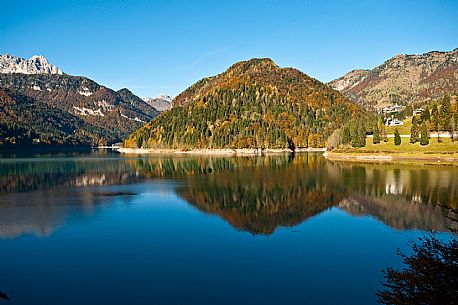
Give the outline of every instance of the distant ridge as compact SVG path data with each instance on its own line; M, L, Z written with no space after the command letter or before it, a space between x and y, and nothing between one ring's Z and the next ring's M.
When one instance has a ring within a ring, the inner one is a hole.
M424 103L440 97L444 94L458 92L458 47L451 51L445 52L433 51L419 55L406 55L404 54L395 56L374 69L366 70L359 69L351 71L343 76L328 83L331 87L341 92L351 100L369 109L379 109L385 106L393 103L397 103L401 105L410 105L414 103Z
M170 109L172 101L172 97L166 94L161 94L156 97L144 97L143 100L147 103L152 106L159 111L162 112L167 110Z

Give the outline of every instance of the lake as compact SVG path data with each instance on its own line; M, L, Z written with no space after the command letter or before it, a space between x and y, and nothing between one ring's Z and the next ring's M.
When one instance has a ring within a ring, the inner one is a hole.
M458 167L406 165L371 165L328 162L318 153L256 157L222 157L156 156L149 157L125 156L109 151L73 153L1 154L0 164L0 291L6 292L11 299L7 304L324 304L376 304L375 291L381 287L382 270L388 266L401 267L403 262L396 254L396 249L409 253L409 243L432 230L445 240L451 236L450 229L457 226L448 219L448 210L439 205L458 207Z

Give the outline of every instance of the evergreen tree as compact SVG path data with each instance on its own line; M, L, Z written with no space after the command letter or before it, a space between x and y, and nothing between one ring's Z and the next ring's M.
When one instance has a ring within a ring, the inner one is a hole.
M385 125L383 123L381 126L381 137L384 142L388 142L388 139L387 134L385 129Z
M367 134L365 124L362 120L358 131L358 141L359 147L365 147L366 145L366 140Z
M401 144L401 139L398 129L396 128L394 132L394 143L397 147L398 146Z
M136 140L136 142L137 148L141 148L143 143L143 136L142 138L141 133Z
M424 111L421 114L421 122L426 122L430 120L430 111L428 106L426 106Z
M352 140L351 140L353 148L354 147L364 147L366 144L366 130L364 122L360 119L357 119L352 125L351 123L352 128L351 129L351 136Z
M358 134L359 128L359 120L354 121L356 122L352 122L350 123L351 137L351 141L352 147L359 147L359 138Z
M374 128L373 140L373 144L379 144L381 140L380 137L380 131L377 125Z
M446 94L442 100L439 116L440 118L440 129L444 131L450 131L450 116L451 110L450 97Z
M350 143L352 138L351 136L351 132L349 126L348 127L347 125L342 128L341 137L341 143L345 145Z
M424 145L428 145L429 143L428 129L426 123L424 122L421 127L421 133L420 144L424 146Z
M437 133L437 136L438 142L441 142L440 134L439 133L440 121L440 117L438 109L436 104L433 104L431 114L432 130Z
M451 141L454 142L454 137L456 129L455 120L452 116L452 118L450 122L450 133Z
M410 139L410 143L414 144L414 143L418 142L419 139L417 121L415 117L415 115L412 119L412 123Z

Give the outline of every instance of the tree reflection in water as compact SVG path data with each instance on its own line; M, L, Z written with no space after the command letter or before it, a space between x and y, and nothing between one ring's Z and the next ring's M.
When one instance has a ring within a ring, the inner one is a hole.
M424 229L438 231L445 231L451 226L457 226L447 219L448 210L440 205L456 207L458 195L458 169L453 167L425 167L390 165L359 165L329 162L316 154L278 156L219 158L188 158L153 160L140 160L134 165L138 171L149 177L181 179L185 182L175 189L182 198L202 211L221 216L236 228L256 234L271 234L279 226L293 226L332 207L337 207L353 215L370 215L397 229Z
M360 165L328 162L318 154L289 155L253 157L205 157L93 158L55 158L4 160L0 163L0 234L4 237L17 235L24 231L44 235L49 234L54 226L62 223L69 210L61 205L71 189L72 202L86 212L97 203L110 201L98 187L109 185L126 185L126 193L133 193L127 188L140 181L171 181L169 188L190 204L204 212L220 216L237 229L256 234L272 234L279 226L294 226L330 208L339 208L355 216L370 215L397 229L423 229L444 231L457 226L447 218L449 210L439 205L457 208L458 192L458 168L453 167L394 165ZM124 196L123 191L115 190L116 196Z

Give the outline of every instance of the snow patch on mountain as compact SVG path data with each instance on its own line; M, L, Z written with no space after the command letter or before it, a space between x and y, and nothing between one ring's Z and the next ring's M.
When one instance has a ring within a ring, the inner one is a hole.
M162 93L160 94L155 98L160 99L167 101L171 103L172 101L172 97L166 94Z
M101 107L102 107L103 110L107 111L111 111L115 106L111 104L110 104L105 100L103 98L103 100L95 102L94 103L96 106Z
M76 91L81 95L86 96L91 96L93 93L86 87L82 87L81 90Z
M74 109L76 114L84 116L89 116L87 115L94 116L99 116L103 117L106 116L102 113L101 109L94 110L89 108L73 106L73 110Z
M129 120L138 121L136 122L146 123L146 122L142 120L137 117L133 118L128 117L128 116L121 113L121 117L125 118Z

